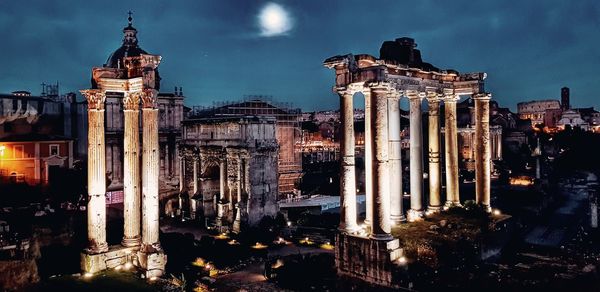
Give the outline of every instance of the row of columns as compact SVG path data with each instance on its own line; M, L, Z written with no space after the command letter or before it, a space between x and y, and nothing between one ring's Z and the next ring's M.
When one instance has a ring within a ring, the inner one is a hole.
M234 202L232 190L227 188L227 160L226 155L220 155L219 162L219 192L216 196L217 206L217 220L223 222L226 215L222 204L226 204L231 211L235 207L234 214L234 225L240 225L241 221L241 209L242 195L247 183L246 179L248 166L247 165L248 160L246 155L242 153L237 154L236 178L233 183L236 185L235 189L236 197ZM192 156L193 163L192 192L190 196L190 216L195 219L198 209L196 201L193 197L200 194L199 177L200 173L199 169L200 159L197 155ZM185 192L185 159L183 155L180 158L181 162L180 193ZM180 206L183 204L180 201Z
M402 175L400 135L400 115L399 100L402 94L408 97L410 105L410 207L407 213L408 220L416 220L424 215L423 196L423 183L424 167L423 163L422 100L427 98L429 105L428 157L429 167L429 202L428 211L438 211L441 207L440 126L439 110L441 100L445 105L445 139L446 207L460 206L459 191L457 127L456 118L456 104L459 98L452 89L444 89L442 93L435 90L422 92L415 90L398 91L385 82L372 84L361 90L365 97L365 126L366 222L370 227L370 238L386 240L391 238L391 225L400 223L405 220L402 202ZM357 222L355 175L355 158L353 108L353 95L355 91L348 88L337 88L340 99L340 116L342 132L341 149L341 212L340 229L350 233L356 232L359 228ZM476 171L476 201L489 209L490 199L489 101L491 96L487 94L474 94L476 109L476 145L478 161Z
M159 188L158 184L159 174L158 115L158 110L156 106L156 91L151 89L135 92L126 92L123 99L125 120L124 131L124 233L121 245L129 247L141 245L142 252L150 252L160 250L159 235ZM97 89L81 90L88 103L88 192L89 196L88 209L88 253L96 254L108 251L108 245L106 241L106 177L104 108L105 92ZM142 107L143 148L142 152L141 205L140 211L140 177L139 142L139 105L141 101Z

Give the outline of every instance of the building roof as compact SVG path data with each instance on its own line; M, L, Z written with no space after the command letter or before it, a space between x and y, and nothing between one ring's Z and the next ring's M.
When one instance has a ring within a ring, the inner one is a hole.
M54 100L48 97L44 96L35 96L27 95L29 96L22 95L6 94L0 93L0 99L12 99L23 100L27 100L44 101L53 102Z
M11 135L1 138L0 137L0 142L24 142L45 141L66 141L74 139L63 136L32 133L27 134L19 134Z
M274 117L251 116L248 115L244 116L234 116L202 117L186 119L181 122L184 124L193 124L197 123L208 124L215 124L231 122L238 122L242 121L259 122L273 123L276 121Z
M196 110L196 106L191 114L191 118L204 118L222 116L244 116L248 115L259 116L272 116L277 117L278 120L282 119L286 119L286 117L293 117L292 119L297 120L301 113L300 109L287 108L278 106L268 101L259 99L251 99L246 101L230 103L214 107L204 108L200 110Z

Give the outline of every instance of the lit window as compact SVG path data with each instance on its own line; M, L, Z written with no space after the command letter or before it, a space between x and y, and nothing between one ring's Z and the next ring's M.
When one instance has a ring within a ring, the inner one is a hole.
M59 145L57 144L52 144L50 145L49 146L49 156L58 156L59 154Z
M25 158L24 145L15 145L13 148L13 158Z

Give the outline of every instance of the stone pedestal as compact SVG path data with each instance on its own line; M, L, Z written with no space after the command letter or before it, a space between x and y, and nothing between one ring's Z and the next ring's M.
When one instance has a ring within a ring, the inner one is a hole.
M128 263L134 266L139 266L137 254L139 247L125 247L117 245L109 248L104 252L100 254L95 254L81 253L81 259L80 266L83 273L89 273L94 274L108 269L112 269L118 266L123 266Z
M157 250L159 251L147 252L139 251L137 255L138 257L139 265L142 269L142 273L144 274L146 278L156 277L160 277L164 274L167 258L166 254L161 250Z
M228 214L230 210L229 204L226 202L217 202L217 217L215 220L215 225L221 230L227 230L229 229L228 225L229 223L225 214Z
M453 90L444 90L445 120L445 153L446 185L446 200L445 207L460 206L459 189L458 156L457 128L456 111L456 105L459 97L454 95Z
M394 288L399 288L398 283L394 277L393 268L395 263L403 254L403 250L400 248L398 239L384 240L375 240L364 237L356 236L340 232L336 234L335 243L335 261L337 272L339 276L346 276L359 279L368 283Z

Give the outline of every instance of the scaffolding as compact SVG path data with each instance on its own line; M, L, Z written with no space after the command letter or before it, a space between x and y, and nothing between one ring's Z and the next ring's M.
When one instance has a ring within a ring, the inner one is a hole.
M302 137L300 122L302 114L300 108L293 108L291 103L274 102L272 96L260 95L245 95L241 101L228 101L214 102L212 106L193 106L188 115L189 119L204 118L233 117L238 116L253 116L276 117L276 136L279 146L279 157L278 161L279 175L279 191L280 195L285 196L295 191L296 185L302 174L301 135Z

